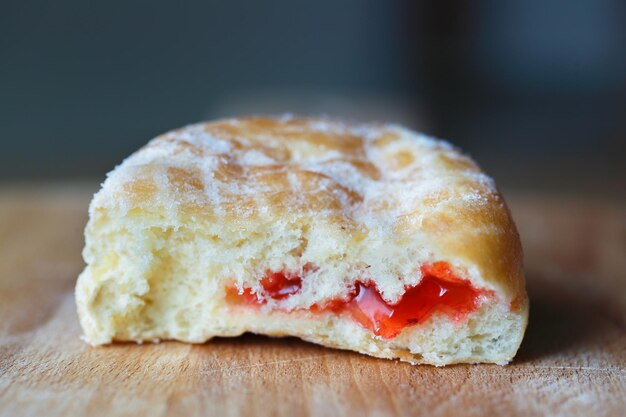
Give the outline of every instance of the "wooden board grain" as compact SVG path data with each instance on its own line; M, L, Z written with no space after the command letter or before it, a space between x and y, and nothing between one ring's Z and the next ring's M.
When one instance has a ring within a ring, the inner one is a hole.
M486 365L445 367L414 366L321 347L290 338L274 339L250 335L233 339L219 339L200 346L169 342L152 345L119 344L102 348L90 348L79 339L80 333L72 292L76 277L83 265L80 256L89 193L77 187L60 187L0 189L0 416L44 415L49 416L87 415L130 416L140 415L221 416L239 415L282 416L325 415L343 416L424 415L432 416L475 415L503 415L626 416L626 210L620 205L517 196L510 201L523 238L532 316L526 338L514 363L505 367Z

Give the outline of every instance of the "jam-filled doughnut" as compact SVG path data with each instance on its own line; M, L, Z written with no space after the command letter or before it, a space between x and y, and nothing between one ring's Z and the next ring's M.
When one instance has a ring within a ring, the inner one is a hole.
M312 342L384 358L437 365L467 362L507 363L513 358L522 340L528 313L519 237L507 207L492 179L482 173L475 163L452 146L395 125L346 123L334 120L285 117L279 118L239 118L192 125L158 136L112 171L91 203L84 255L87 266L77 282L76 297L80 320L87 342L96 345L119 341L148 341L165 338L201 344L215 336L236 336L246 332L277 336L295 336Z

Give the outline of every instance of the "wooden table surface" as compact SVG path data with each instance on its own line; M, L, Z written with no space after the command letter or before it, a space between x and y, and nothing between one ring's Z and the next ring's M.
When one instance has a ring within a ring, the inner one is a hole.
M93 349L82 342L72 293L75 280L83 265L80 255L90 187L60 186L0 188L0 416L40 415L44 416L229 415L293 416L308 415L360 416L409 415L445 416L499 415L626 416L626 209L617 204L515 195L509 200L524 242L531 313L529 328L517 358L509 366L482 365L445 367L416 366L320 347L291 338L273 339L251 335L233 339L219 339L200 346L169 342L153 345L120 344Z

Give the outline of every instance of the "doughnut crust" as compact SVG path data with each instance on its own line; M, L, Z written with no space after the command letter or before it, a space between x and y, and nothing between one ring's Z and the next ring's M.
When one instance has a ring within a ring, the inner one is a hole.
M525 289L520 240L508 209L493 180L481 172L475 163L450 145L395 125L345 123L334 120L285 117L279 118L239 118L192 125L158 136L112 171L91 202L83 256L87 265L76 283L76 302L86 341L93 345L122 341L149 341L165 338L200 344L216 336L235 336L248 332L277 336L290 335L327 346L353 350L373 356L436 365L483 362L505 364L513 358L521 342L527 324L528 302ZM410 289L425 288L428 280L472 294L471 302L442 304L447 289L435 290L433 306L399 324L394 308L419 309L426 301L408 296Z

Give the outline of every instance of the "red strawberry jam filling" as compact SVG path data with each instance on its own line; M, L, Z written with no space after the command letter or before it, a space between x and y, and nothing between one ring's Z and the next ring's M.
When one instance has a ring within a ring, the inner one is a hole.
M397 336L404 328L424 321L437 311L450 315L456 321L478 308L478 297L485 292L474 289L468 280L461 279L453 273L445 261L421 266L423 277L419 284L407 290L396 304L386 303L373 283L357 281L353 292L347 298L332 300L322 306L313 306L310 310L316 312L331 311L337 314L347 313L357 322L377 335L388 339ZM230 301L241 300L248 304L263 304L268 297L279 301L301 290L301 279L298 275L281 272L270 272L260 281L263 288L263 299L247 288L240 294L236 294L236 289L229 290L228 295Z

